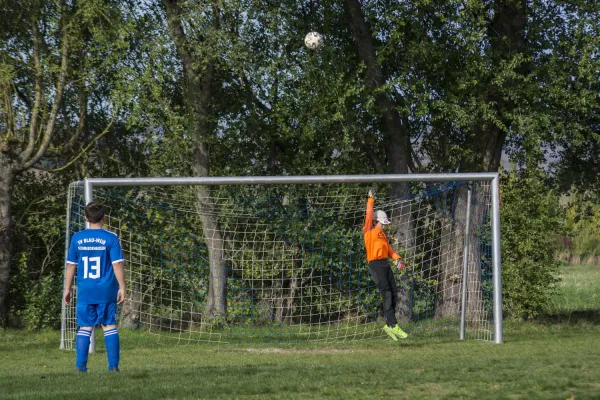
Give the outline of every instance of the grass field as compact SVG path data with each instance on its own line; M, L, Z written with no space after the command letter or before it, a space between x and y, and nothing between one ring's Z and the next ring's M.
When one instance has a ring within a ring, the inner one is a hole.
M125 347L122 352L121 374L106 373L105 353L101 352L91 355L88 375L74 374L74 352L58 351L58 332L29 333L20 331L7 331L0 333L0 399L91 398L218 398L305 399L320 398L343 399L386 398L429 399L600 399L600 308L600 267L570 267L563 270L564 276L556 302L557 318L550 318L540 323L505 323L505 344L499 345L476 341L461 342L447 339L410 339L398 344L388 340L370 340L352 343L299 345L275 348L262 346L216 345Z
M570 266L561 268L561 281L558 286L559 291L555 299L554 307L557 313L566 316L581 313L600 313L600 266Z

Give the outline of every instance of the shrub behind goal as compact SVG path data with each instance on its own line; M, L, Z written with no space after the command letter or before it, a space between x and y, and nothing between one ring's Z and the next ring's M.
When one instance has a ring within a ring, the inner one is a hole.
M368 272L362 232L368 189L377 190L376 209L385 210L392 222L388 230L391 246L404 257L408 268L401 272L395 271L398 289L397 315L403 329L413 336L444 335L502 342L501 317L498 204L491 192L497 193L497 174L383 175L288 177L91 179L69 185L66 245L74 233L85 228L83 208L92 199L107 205L106 229L119 234L126 261L127 300L119 311L119 327L142 339L163 343L187 344L197 342L246 343L290 343L308 341L340 341L383 337L380 296ZM76 332L75 307L63 305L61 348L71 348Z

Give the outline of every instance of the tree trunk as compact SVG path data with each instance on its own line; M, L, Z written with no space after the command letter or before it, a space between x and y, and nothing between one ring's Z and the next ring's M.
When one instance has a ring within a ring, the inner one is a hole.
M142 294L142 289L138 283L134 283L129 290L130 295L123 304L123 308L121 314L121 327L124 327L132 329L137 329L141 326L141 322Z
M467 279L467 301L466 320L468 324L472 322L476 323L487 319L484 306L482 286L482 266L481 241L483 232L485 228L486 216L490 216L487 209L487 199L486 195L491 195L491 189L487 188L490 192L486 193L481 185L475 185L472 189L472 196L470 218L470 234L469 247L467 253L468 260L467 276L461 279Z
M209 289L208 296L205 307L205 314L210 317L217 317L226 315L226 286L227 282L224 255L224 242L215 213L216 207L210 195L210 191L208 188L199 186L196 191L204 239L208 249L209 259Z
M277 300L275 314L275 320L280 323L287 324L291 323L293 316L293 309L295 297L299 284L301 278L295 277L288 278L283 278L281 284L281 288L278 287L276 296Z
M450 205L448 210L445 210L442 225L441 252L440 257L440 278L438 303L436 309L436 316L443 317L458 316L460 311L460 299L462 275L462 253L464 249L467 203L468 185L462 185L458 189L454 199Z
M416 245L415 222L412 212L411 200L402 203L396 213L390 217L396 233L394 249L401 255L407 264L407 269L414 266L414 259L416 252ZM397 319L402 322L410 320L412 313L412 305L410 299L410 281L402 281L397 285L398 289L396 308ZM402 184L396 184L393 189L394 194L394 198L406 199L410 193L409 185L404 183Z
M179 0L163 0L170 35L175 44L183 66L186 103L188 116L191 124L192 141L191 146L192 170L195 176L203 177L210 175L210 162L208 146L209 139L214 135L214 129L209 121L213 81L215 73L215 60L211 59L203 63L199 63L194 54L189 50L190 46L187 42L187 38L182 26L182 10ZM224 252L223 247L224 243L217 219L217 207L210 195L210 190L204 187L198 187L196 191L204 238L209 254L209 288L208 297L205 309L207 316L223 316L226 312L226 276L223 256ZM213 28L219 29L219 21L217 5L213 1ZM203 64L202 70L194 64ZM206 57L215 57L210 55Z
M467 321L481 321L484 317L483 299L481 273L482 258L481 249L481 236L488 210L484 191L481 185L473 185L471 189L471 206L469 216L470 225L469 240L469 246L465 254L464 249L466 234L467 202L469 186L465 184L458 189L453 209L455 217L447 220L443 229L440 279L438 305L436 309L436 317L456 317L460 316L463 281L467 278ZM464 257L467 257L467 274L465 277L463 269Z
M11 161L5 153L0 153L0 325L5 327L7 320L7 306L6 302L9 286L10 273L11 249L12 208L12 199L14 183L14 168Z
M383 143L389 171L395 174L405 174L409 172L408 166L411 155L410 148L410 136L406 125L397 109L397 104L388 94L379 93L374 96L377 111L380 116L383 128ZM381 67L377 62L376 50L372 32L366 20L360 2L356 0L344 0L344 7L348 22L361 59L365 64L367 68L365 80L366 85L374 91L385 85L386 78ZM396 215L391 216L396 234L396 250L402 253L404 257L410 260L415 245L414 222L409 204L401 207ZM411 316L410 291L400 286L396 310L401 321ZM406 198L410 193L410 187L408 183L397 183L392 186L392 197L396 199Z
M224 255L224 240L218 223L218 209L211 195L209 187L198 186L196 189L197 205L201 220L204 240L208 249L209 257L209 286L208 297L205 308L205 314L210 317L220 317L226 315L226 288L227 284ZM194 130L196 137L192 146L192 170L195 176L210 176L210 163L208 147L205 142L206 138L212 134L212 129L207 121L209 102L211 94L210 89L212 82L213 69L209 67L202 79L202 88L196 87L188 81L189 92L189 99L194 105Z
M211 195L210 188L199 186L196 189L197 204L202 224L203 236L208 249L209 257L209 286L208 297L205 308L206 315L212 317L218 317L226 315L226 278L224 254L224 240L218 222L218 209ZM195 76L188 77L188 99L193 105L193 122L195 137L192 147L192 170L195 176L210 176L210 163L208 147L205 140L212 135L212 129L208 121L208 113L214 67L210 64L201 80L201 85L193 84L192 79L198 80Z
M444 226L442 241L440 296L435 316L444 317L458 315L460 302L460 277L462 273L462 251L464 244L464 218L466 210L467 187L460 187L454 205L454 218ZM499 167L504 143L512 122L509 116L515 104L504 96L501 88L495 85L491 76L486 88L488 104L494 104L501 124L481 120L471 134L469 147L476 151L477 156L474 162L460 166L462 170L497 172ZM525 32L526 28L526 5L524 0L498 0L493 4L494 16L487 28L490 42L489 55L494 65L499 65L526 50ZM473 242L469 251L470 256L468 290L471 297L468 301L467 309L473 312L481 302L481 261L479 251ZM471 211L471 227L476 230L483 222L484 210L479 209L481 201L473 202L476 206ZM518 73L526 74L526 68L522 66ZM468 319L481 318L477 315L467 315ZM478 195L473 191L474 200Z

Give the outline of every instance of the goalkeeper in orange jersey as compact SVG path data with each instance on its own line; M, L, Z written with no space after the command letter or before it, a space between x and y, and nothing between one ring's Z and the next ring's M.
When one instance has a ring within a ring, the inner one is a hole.
M397 288L392 270L389 265L388 258L394 259L396 267L400 270L404 269L405 265L401 257L391 248L386 235L383 229L384 225L390 224L390 221L384 211L379 210L374 214L374 206L375 198L371 190L369 191L366 211L365 222L363 229L369 271L382 296L383 310L384 316L386 320L386 326L382 329L395 341L409 337L399 326L395 314Z

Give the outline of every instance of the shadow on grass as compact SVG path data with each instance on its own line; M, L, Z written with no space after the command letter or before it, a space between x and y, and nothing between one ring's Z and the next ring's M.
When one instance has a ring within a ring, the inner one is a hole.
M574 311L559 313L554 314L545 316L540 319L540 322L547 325L554 324L563 324L576 325L585 324L600 325L600 310L585 310L581 311Z

